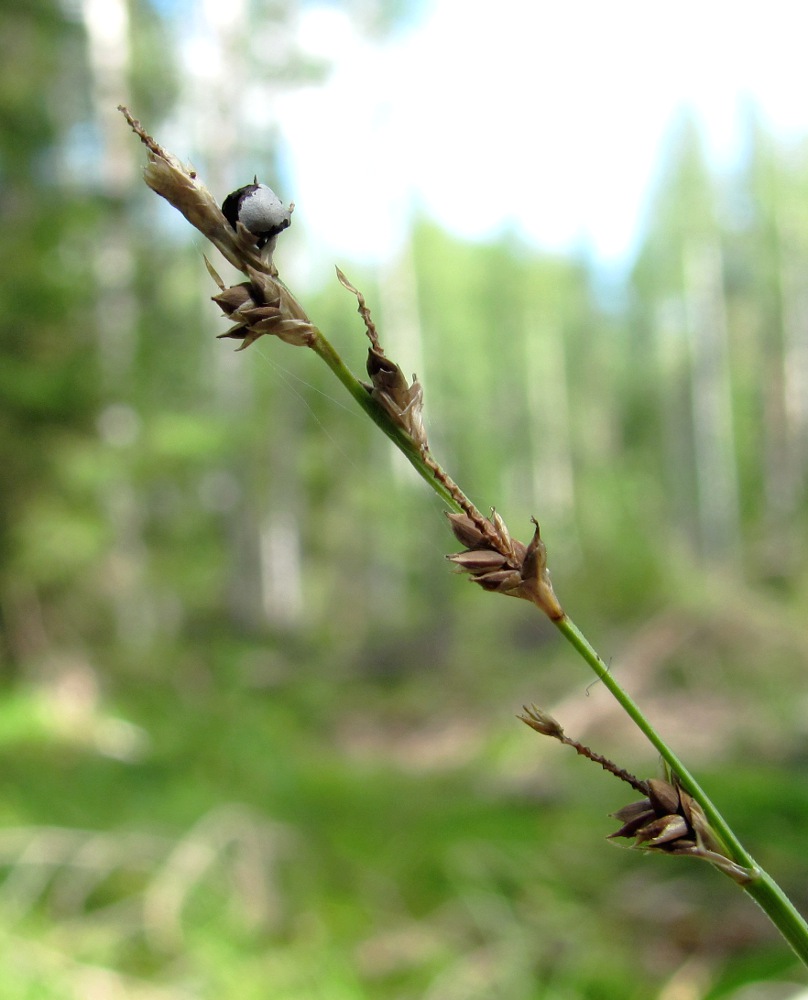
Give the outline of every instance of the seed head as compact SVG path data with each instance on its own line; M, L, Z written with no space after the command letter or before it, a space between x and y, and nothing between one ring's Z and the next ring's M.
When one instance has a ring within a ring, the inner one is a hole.
M648 797L623 807L612 815L623 824L609 838L633 839L633 847L643 851L652 851L704 860L723 871L741 885L748 883L755 875L752 871L732 861L724 844L712 828L699 804L674 780L649 779L645 784L648 790Z

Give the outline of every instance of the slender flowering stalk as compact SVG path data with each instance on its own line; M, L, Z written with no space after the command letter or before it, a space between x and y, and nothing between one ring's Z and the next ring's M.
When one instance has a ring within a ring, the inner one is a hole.
M562 608L554 592L547 566L547 554L537 521L528 544L513 538L496 510L486 518L431 455L422 417L423 391L417 379L408 380L398 365L386 356L364 298L338 268L338 279L356 298L370 346L366 365L369 383L356 378L279 277L273 258L277 235L289 225L293 205L285 208L271 189L255 181L226 197L222 209L195 173L157 143L124 106L120 110L147 150L145 182L178 209L247 280L227 287L209 261L204 261L219 291L212 297L233 324L221 337L236 340L241 351L262 336L273 336L291 345L310 348L327 365L359 405L402 452L422 478L447 503L450 528L464 550L446 557L482 589L528 600L546 614L662 756L666 778L639 780L592 750L567 737L557 722L536 708L525 709L524 722L539 733L553 737L632 786L644 798L615 812L622 827L611 836L633 839L637 850L704 859L731 878L756 900L807 967L808 963L808 925L773 879L757 865L703 789L615 679L592 645Z

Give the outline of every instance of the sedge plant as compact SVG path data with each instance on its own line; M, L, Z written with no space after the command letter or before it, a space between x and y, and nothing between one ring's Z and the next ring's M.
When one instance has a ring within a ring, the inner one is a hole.
M773 878L756 862L693 775L642 713L578 626L563 609L553 589L538 523L534 518L532 536L526 544L512 537L501 516L494 510L486 517L432 456L422 419L423 391L416 378L408 380L398 365L386 355L364 297L337 268L338 281L355 296L369 342L366 382L356 377L279 277L272 255L278 233L289 224L292 206L285 210L270 189L256 183L229 195L222 208L194 171L157 143L123 105L119 109L147 150L144 178L148 186L182 213L247 280L227 287L207 257L204 262L219 291L212 297L233 325L219 337L237 341L241 351L263 336L275 337L291 345L310 349L325 363L365 413L384 432L446 505L449 526L463 550L446 557L483 590L527 600L548 618L599 679L663 759L664 778L639 779L568 736L556 720L536 706L525 707L520 719L535 731L562 742L629 785L642 797L614 814L622 825L611 837L629 839L635 850L701 859L730 878L758 903L804 964L808 967L808 924ZM254 201L249 211L239 212L240 201L259 187L269 207L270 221L262 226Z

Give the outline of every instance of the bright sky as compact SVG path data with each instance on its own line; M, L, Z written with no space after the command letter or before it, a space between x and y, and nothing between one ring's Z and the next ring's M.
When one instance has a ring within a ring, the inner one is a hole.
M298 215L333 259L375 260L390 253L401 239L408 211L416 204L455 232L474 237L489 235L509 221L540 247L562 250L588 244L601 261L618 265L630 251L661 153L661 147L679 108L690 104L705 123L712 159L722 167L736 161L741 147L741 106L751 96L780 135L808 133L808 5L794 0L681 0L676 5L648 0L434 0L416 26L383 47L358 39L345 15L331 5L309 6L300 17L300 40L309 51L336 60L328 86L301 90L283 98L280 107Z

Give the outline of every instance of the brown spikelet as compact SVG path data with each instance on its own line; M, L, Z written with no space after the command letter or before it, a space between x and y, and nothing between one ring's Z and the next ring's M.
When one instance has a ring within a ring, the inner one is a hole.
M753 872L731 860L725 847L713 830L699 804L673 780L649 779L646 783L647 797L623 807L612 815L623 825L611 835L611 839L623 838L633 840L633 847L643 851L651 851L705 860L724 872L741 885L748 883L753 877Z
M314 329L297 301L278 278L247 266L246 272L252 280L227 287L209 261L205 258L207 269L220 289L219 293L211 298L221 307L223 314L234 322L233 326L218 337L240 340L241 344L236 350L243 350L263 335L270 335L295 346L310 346L316 334Z
M348 279L338 266L336 271L339 282L357 298L358 310L362 318L370 344L366 368L372 383L367 387L371 395L393 421L413 439L422 451L427 450L427 439L422 417L423 405L423 390L416 377L410 383L399 366L385 355L378 333L363 295Z
M491 518L483 524L466 514L446 514L457 539L466 546L465 551L447 556L461 571L469 573L472 580L484 589L527 600L535 604L553 620L558 621L564 617L564 613L554 593L546 563L546 549L540 537L539 524L532 518L535 527L533 537L527 546L512 538L503 520L496 512L492 511Z
M213 298L233 324L221 337L240 341L239 350L244 349L260 337L270 335L296 346L311 346L317 333L302 307L279 278L272 259L273 242L262 251L256 246L255 237L239 221L234 229L225 217L214 197L191 167L184 164L153 139L125 107L119 106L132 129L146 147L148 161L144 171L144 178L149 187L180 211L191 224L213 243L230 263L247 276L248 281L230 287L226 286L206 257L205 263L220 291Z

